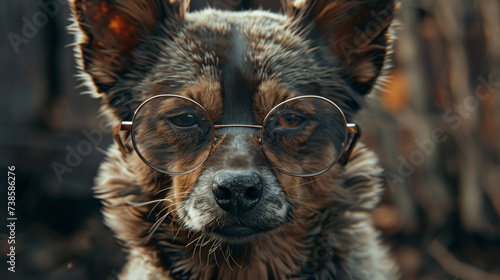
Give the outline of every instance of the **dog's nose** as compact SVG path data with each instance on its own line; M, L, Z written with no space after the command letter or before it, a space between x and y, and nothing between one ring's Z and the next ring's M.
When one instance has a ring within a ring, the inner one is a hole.
M212 190L216 201L221 208L227 212L235 214L247 212L255 208L261 197L263 188L261 176L256 172L249 170L221 170L216 173L213 179L213 186Z

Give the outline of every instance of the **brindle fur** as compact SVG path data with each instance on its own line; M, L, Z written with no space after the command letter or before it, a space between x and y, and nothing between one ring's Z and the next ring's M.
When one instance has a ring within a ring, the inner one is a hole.
M189 174L171 176L155 171L142 162L133 150L122 156L115 144L109 148L107 160L101 165L94 189L96 197L102 201L105 221L129 253L128 262L120 274L122 279L392 279L396 277L396 268L379 241L370 219L370 213L379 201L382 190L381 171L374 154L361 144L356 147L348 164L344 166L338 164L322 175L310 178L290 177L272 169L246 128L226 128L216 132L227 135L221 145L200 168ZM209 9L192 13L186 12L187 2L171 0L72 0L74 19L72 30L77 36L76 53L83 79L93 95L103 99L103 110L109 117L109 125L116 125L123 120L130 120L136 107L150 96L169 93L189 97L202 105L216 124L261 124L268 111L280 102L295 96L312 94L324 96L338 104L350 121L363 102L363 96L369 93L383 74L391 44L390 29L395 4L393 0L328 0L283 2L284 15L261 11L232 12ZM210 233L215 229L233 221L216 204L209 189L215 171L224 169L257 169L264 183L265 189L258 208L244 217L247 225L268 229L265 233L235 242ZM184 161L194 160L198 155L194 154Z

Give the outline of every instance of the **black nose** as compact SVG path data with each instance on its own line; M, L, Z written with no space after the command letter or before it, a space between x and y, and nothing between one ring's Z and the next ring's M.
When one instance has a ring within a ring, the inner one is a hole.
M217 172L214 177L212 190L216 201L221 208L226 211L234 214L247 212L255 208L261 197L263 188L261 176L254 171L246 170L223 170Z

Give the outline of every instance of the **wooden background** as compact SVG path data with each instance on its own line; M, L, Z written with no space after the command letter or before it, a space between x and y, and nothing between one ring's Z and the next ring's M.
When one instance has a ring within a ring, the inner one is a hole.
M500 279L500 97L500 0L406 0L397 16L400 22L394 58L395 64L388 90L369 96L367 109L357 117L364 131L363 140L378 153L386 172L387 189L384 199L374 216L375 224L382 230L384 242L391 246L391 251L401 266L403 279ZM98 202L91 197L92 179L103 156L102 152L111 142L109 129L100 126L102 120L97 115L99 101L80 95L81 89L76 89L72 51L65 46L74 40L66 33L68 8L64 1L58 0L3 0L0 4L1 61L0 66L0 173L7 178L7 165L16 165L17 203L16 274L7 274L5 260L8 250L5 228L0 230L0 279L112 279L123 263L123 254L107 229L102 225ZM211 7L234 10L261 7L279 10L279 3L270 1L210 0ZM2 191L0 216L5 215L6 187ZM68 167L58 176L52 167L55 163ZM207 1L192 1L192 10L204 7ZM79 149L85 153L80 159L68 156ZM94 144L85 147L88 137L94 137ZM50 2L52 10L43 9Z

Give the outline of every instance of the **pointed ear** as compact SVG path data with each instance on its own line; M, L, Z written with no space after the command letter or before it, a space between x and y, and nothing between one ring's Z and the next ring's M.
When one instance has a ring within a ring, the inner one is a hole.
M100 96L113 86L120 76L131 66L135 63L134 48L145 41L159 23L167 19L181 21L190 1L176 0L70 0L74 23L69 30L76 34L77 40L75 49L77 61L82 71L87 73L96 89L96 93Z
M288 0L286 10L300 21L307 23L313 21L318 32L328 44L331 50L346 68L347 72L346 79L348 79L355 90L362 95L369 93L383 69L387 54L391 52L392 38L390 29L394 14L398 5L395 0L292 0Z

